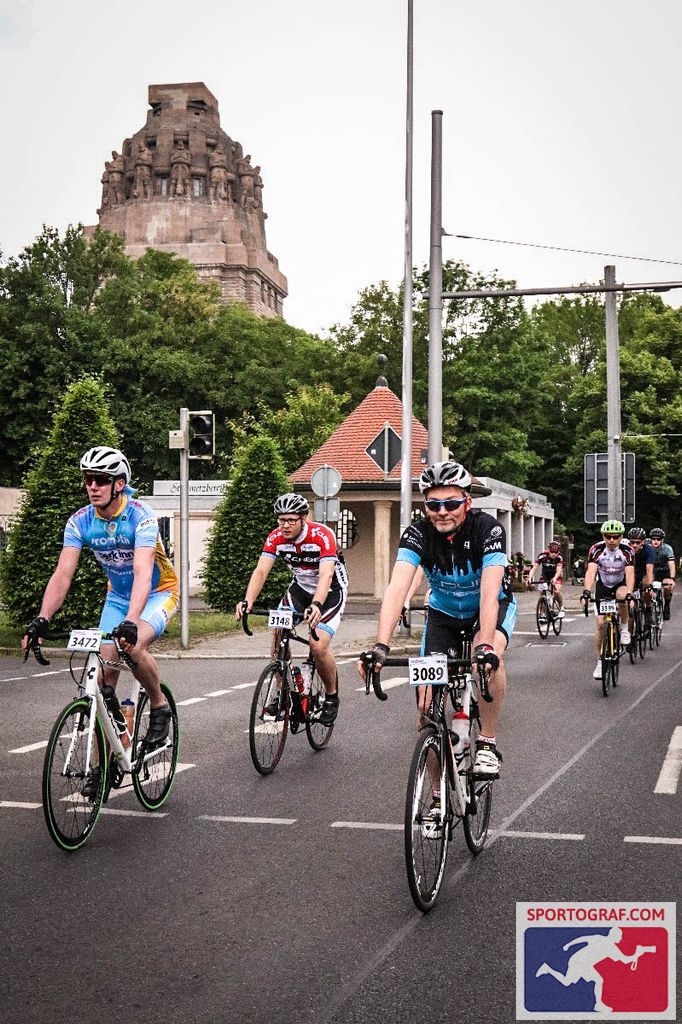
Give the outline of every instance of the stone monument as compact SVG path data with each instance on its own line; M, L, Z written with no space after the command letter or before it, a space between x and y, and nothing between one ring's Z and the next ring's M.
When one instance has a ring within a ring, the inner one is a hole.
M275 257L267 251L262 197L263 187L260 165L252 166L250 154L244 155L242 146L221 130L217 99L202 82L148 86L149 109L146 125L123 143L121 154L114 150L102 176L102 201L98 211L100 227L123 235L128 255L137 259L148 247L175 253L193 262L201 278L218 280L224 301L239 300L264 317L282 316L288 285Z

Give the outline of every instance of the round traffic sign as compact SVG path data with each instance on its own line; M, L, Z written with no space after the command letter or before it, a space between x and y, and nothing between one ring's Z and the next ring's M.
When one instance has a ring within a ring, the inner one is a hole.
M341 488L342 480L341 474L333 467L326 464L314 471L311 477L311 488L318 497L329 498L337 494Z

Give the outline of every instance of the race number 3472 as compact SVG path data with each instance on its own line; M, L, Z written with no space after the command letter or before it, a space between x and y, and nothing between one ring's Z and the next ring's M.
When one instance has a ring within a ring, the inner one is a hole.
M586 1020L605 1017L611 1020L631 1020L650 1021L676 1019L675 903L516 903L516 1020Z

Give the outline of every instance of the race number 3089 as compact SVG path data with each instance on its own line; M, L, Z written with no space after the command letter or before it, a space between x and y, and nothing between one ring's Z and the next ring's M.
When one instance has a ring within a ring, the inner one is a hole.
M430 655L419 657L409 658L409 684L415 686L426 685L443 685L447 680L447 659L445 655Z

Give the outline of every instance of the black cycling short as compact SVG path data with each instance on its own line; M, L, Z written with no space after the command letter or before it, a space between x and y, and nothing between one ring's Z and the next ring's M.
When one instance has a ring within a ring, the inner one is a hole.
M595 602L599 602L602 600L616 600L616 591L621 587L625 587L625 578L614 586L610 587L605 586L600 577L597 577L595 588Z
M331 588L322 606L321 618L317 628L322 630L333 636L339 626L345 606L347 595L347 590ZM280 602L280 607L292 607L295 613L296 620L300 621L304 612L310 605L314 595L304 589L294 580Z
M661 567L654 565L654 580L658 582L662 582L667 579L671 578L669 566Z
M420 654L445 653L453 649L458 655L461 649L462 631L469 638L473 639L479 625L478 616L465 619L456 619L430 607L424 630ZM511 603L510 599L500 599L496 629L502 633L507 643L509 642L509 635L505 627L505 621Z

